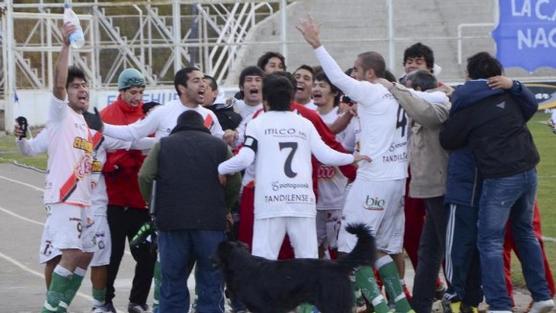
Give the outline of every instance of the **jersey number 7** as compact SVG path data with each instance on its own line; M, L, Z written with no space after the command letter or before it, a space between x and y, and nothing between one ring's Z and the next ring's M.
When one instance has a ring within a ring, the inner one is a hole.
M287 177L292 178L298 175L297 174L297 173L293 171L292 166L292 161L296 151L298 147L298 143L296 142L279 142L279 148L280 150L290 148L291 150L286 159L284 165L284 172Z

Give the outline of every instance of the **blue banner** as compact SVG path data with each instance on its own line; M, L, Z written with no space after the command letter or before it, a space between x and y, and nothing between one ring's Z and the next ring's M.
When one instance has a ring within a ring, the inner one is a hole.
M492 34L497 46L497 57L504 67L521 67L531 72L541 67L552 67L556 68L556 0L499 0L499 24Z

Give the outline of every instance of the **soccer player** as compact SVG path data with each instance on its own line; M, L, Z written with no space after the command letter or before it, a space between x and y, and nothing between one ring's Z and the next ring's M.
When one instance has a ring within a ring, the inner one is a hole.
M317 202L317 235L319 242L319 258L328 255L329 250L334 253L337 249L337 238L341 223L342 209L344 204L347 181L346 177L341 173L337 167L324 165L320 164L318 171L318 182L319 196ZM317 112L326 124L330 125L336 121L340 115L338 106L340 95L340 90L327 79L325 72L316 72L312 93ZM358 125L357 120L352 120L348 127L343 131L336 135L336 139L340 141L347 150L350 150L346 146L345 141L354 142L355 135L358 130Z
M76 27L67 22L63 27L63 39L62 46L55 69L53 96L50 101L47 123L48 133L48 167L44 200L47 212L45 231L51 239L50 245L61 251L61 259L54 269L44 304L41 313L58 312L66 312L81 283L94 251L94 221L91 212L91 176L93 148L101 136L94 136L88 127L82 114L89 107L89 91L87 81L83 71L75 67L68 68L69 56L69 36Z
M183 112L189 110L193 110L199 113L203 117L205 125L210 131L213 136L220 138L224 138L225 133L222 129L215 114L211 111L203 107L205 89L206 85L203 74L198 68L192 67L188 67L178 71L175 76L174 83L179 99L171 101L155 109L143 119L129 125L124 125L118 126L114 125L104 124L103 130L106 135L119 139L128 141L140 139L154 133L157 139L168 136L173 128L176 126L177 118Z
M108 200L104 178L101 171L103 165L106 160L106 154L107 150L111 151L119 149L134 149L141 150L151 146L150 138L145 138L133 144L128 142L116 140L109 137L104 137L100 144L95 147L93 154L92 182L93 188L91 195L91 207L94 217L95 239L96 249L90 264L91 268L92 298L93 296L93 313L105 313L105 304L107 269L111 254L111 236L106 216ZM47 288L50 284L53 269L59 263L61 252L52 246L52 240L49 236L49 232L45 231L41 240L39 256L39 260L41 264L45 264L45 277ZM35 155L47 152L48 146L48 128L44 128L35 138L29 139L17 140L16 144L23 155ZM18 138L22 133L20 129L16 126L15 133Z
M355 61L352 77L345 74L320 43L319 26L309 17L297 26L307 42L313 47L316 56L330 81L358 104L358 114L361 122L360 147L361 153L370 156L373 162L363 163L358 169L357 176L347 196L342 219L347 223L364 221L371 229L376 238L378 253L378 258L375 264L385 285L389 297L395 301L396 311L404 313L412 311L402 289L398 272L390 254L401 253L404 233L403 197L407 172L407 118L403 109L385 87L379 84L372 84L374 80L385 77L385 65L384 58L376 52L366 52L359 55ZM371 268L364 267L356 272L356 281L366 286L361 290L369 302L380 304L375 306L376 312L384 312L388 310L374 280ZM350 252L356 244L356 238L341 229L338 240L338 250L345 253Z
M223 175L237 172L244 169L254 161L256 166L255 217L252 254L270 259L276 259L285 234L288 234L297 258L318 258L318 249L315 228L315 196L312 188L311 167L311 152L322 162L331 165L342 165L369 158L336 152L325 145L311 123L290 110L293 86L287 78L271 74L263 80L263 101L268 109L266 113L251 121L247 126L244 145L235 157L219 165L219 174Z
M312 90L314 79L315 70L311 66L303 64L293 73L297 83L295 87L295 95L294 99L297 103L301 104L310 109L315 110L317 108L312 99Z
M234 106L241 116L242 120L251 114L261 109L262 109L262 81L264 74L260 68L256 66L249 66L244 68L240 74L239 83L240 92L243 94L242 100L236 100Z

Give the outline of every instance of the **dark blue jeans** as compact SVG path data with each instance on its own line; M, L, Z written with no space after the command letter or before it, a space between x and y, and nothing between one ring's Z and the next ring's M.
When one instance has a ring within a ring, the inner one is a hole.
M483 297L481 285L481 278L479 254L477 248L477 233L478 207L473 207L465 205L451 203L447 205L447 219L445 265L445 272L448 285L448 289L445 296L451 301L460 301L469 306L477 306L482 301Z
M535 236L532 225L533 209L537 183L536 169L507 177L492 179L485 179L483 182L479 208L478 235L478 246L481 263L483 289L490 310L512 310L512 301L508 295L504 278L503 250L504 232L507 221L511 220L512 231L518 253L522 256L522 271L528 288L534 301L539 301L551 299L544 274L544 266L539 243Z
M160 294L160 313L179 313L188 312L190 303L189 291L187 287L187 281L190 271L189 263L195 261L197 266L196 289L198 294L197 309L198 313L219 313L224 312L223 278L221 272L214 264L214 258L218 244L225 239L225 231L183 230L160 232L158 239L162 280Z

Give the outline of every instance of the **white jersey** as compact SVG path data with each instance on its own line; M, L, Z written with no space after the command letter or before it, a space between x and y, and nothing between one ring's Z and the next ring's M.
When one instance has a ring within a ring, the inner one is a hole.
M151 138L145 138L133 143L123 141L104 136L98 147L93 152L93 159L91 173L91 202L90 206L94 216L106 216L106 211L108 203L108 199L106 191L106 187L102 170L104 164L106 160L106 153L116 150L121 149L129 150L131 148L141 150L153 144ZM30 156L47 152L49 136L48 132L49 128L43 128L35 138L29 139L17 140L17 146L22 154Z
M44 198L44 204L50 204L64 202L68 204L90 206L91 188L91 172L94 144L93 134L89 129L82 115L70 108L67 102L57 99L53 96L50 104L47 123L48 130L48 160Z
M128 125L114 125L104 124L104 134L111 137L127 141L137 140L148 136L154 132L157 139L168 136L177 123L177 118L184 112L190 110L196 111L203 117L205 126L209 129L212 135L221 139L224 133L216 116L212 111L201 106L190 108L183 105L179 99L168 102L163 105L155 107L145 118Z
M246 117L263 108L263 104L261 103L254 106L250 105L249 105L242 100L236 100L234 104L235 109L241 116L243 121Z
M312 217L316 216L315 203L315 197L312 187L311 155L313 154L321 163L333 165L345 165L353 162L352 155L337 152L325 145L310 121L291 111L270 111L252 120L247 126L244 147L231 159L219 165L219 174L227 174L239 171L251 164L256 156L255 218L290 217Z
M314 50L315 54L330 81L351 98L358 103L358 115L360 119L361 132L359 141L361 154L369 156L373 162L363 162L357 170L357 177L364 177L370 180L376 181L395 180L407 177L408 154L407 149L408 121L405 112L392 95L385 87L379 84L373 84L367 81L358 81L346 75L322 46Z
M319 195L317 203L317 210L335 210L343 208L345 191L347 183L347 179L341 172L338 167L321 164L319 164L318 173L318 193ZM336 106L329 112L325 114L322 114L317 110L323 121L328 125L333 124L340 115ZM346 131L351 130L347 127L345 130L336 135L336 139L343 144L342 140L346 135Z

